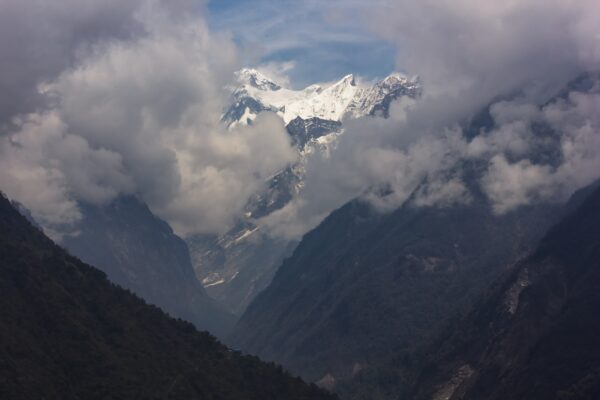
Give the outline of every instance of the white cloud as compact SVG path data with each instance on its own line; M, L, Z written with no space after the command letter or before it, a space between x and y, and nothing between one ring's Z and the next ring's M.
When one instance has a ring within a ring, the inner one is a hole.
M463 182L460 173L464 161L483 164L485 169L480 173L481 184L496 212L502 213L534 201L561 201L576 189L598 178L600 174L595 154L600 153L594 114L598 115L598 105L585 95L572 95L571 104L560 103L540 109L543 104L580 73L600 68L600 4L595 1L538 0L495 2L427 0L419 2L403 1L390 2L371 9L370 27L396 46L398 68L421 76L425 91L423 98L411 105L396 105L389 120L366 119L346 122L345 132L329 158L310 160L304 192L290 205L264 222L275 232L292 236L315 225L331 211L357 196L366 197L382 209L393 209L414 195L414 204L443 206L469 201L468 187L479 182ZM492 131L467 142L459 126L467 126L472 116L491 105ZM377 195L382 191L391 190L386 196ZM578 97L588 99L577 104Z
M547 198L552 194L552 190L550 178L552 172L550 167L545 165L537 165L533 164L527 160L523 160L510 164L502 155L497 155L491 158L489 170L482 180L483 187L492 202L494 210L497 214L502 214L514 208Z
M530 142L532 147L513 162L508 162L505 155L514 155L509 146L497 148L491 159L489 168L482 180L482 185L497 213L504 213L519 206L541 201L563 201L577 189L591 183L600 177L600 119L597 114L600 109L600 95L596 93L586 93L572 92L567 99L556 101L542 108L538 118L531 120L524 118L517 130L511 131L515 124L511 122L500 126L489 134L480 138L481 142L497 142L496 137L509 131L515 142ZM549 159L538 162L533 161L549 149L555 152ZM542 128L532 126L533 122L543 123ZM556 142L551 138L556 133Z
M333 210L354 198L361 197L383 212L393 210L405 202L426 180L430 183L416 194L416 203L423 206L444 205L468 202L469 198L458 175L449 176L443 172L455 167L457 161L465 151L466 145L459 129L449 128L437 135L415 129L410 118L410 108L414 106L412 101L407 100L398 104L392 111L390 119L372 118L346 121L345 133L339 137L337 145L327 154L313 153L307 164L305 184L299 196L281 210L259 221L274 235L295 238L314 227Z
M126 193L132 191L133 183L124 172L120 155L102 148L92 149L84 138L66 133L66 126L55 112L30 115L22 124L19 132L9 137L3 137L0 141L1 166L0 185L10 196L18 200L34 212L35 216L43 223L52 224L73 223L79 216L75 199L87 201L104 202L111 200L119 193Z
M125 3L65 0L59 3L35 1L37 8L10 1L0 4L0 86L0 123L6 134L0 138L0 187L49 225L74 222L79 216L77 201L104 203L119 195L136 193L180 232L221 232L240 214L249 196L259 190L267 178L296 159L281 121L272 115L261 115L251 127L225 130L218 121L226 100L223 89L239 67L240 53L229 35L211 33L193 1L165 2L146 0ZM319 15L312 24L295 28L314 45L324 28L329 42L370 44L379 39L351 27L357 14L386 40L398 46L398 68L421 75L426 93L420 101L403 100L392 105L390 119L373 118L345 121L345 132L327 158L314 152L306 167L306 185L298 198L260 223L274 234L295 238L314 226L334 209L359 196L369 200L381 210L390 210L411 199L416 206L450 206L472 200L462 174L463 160L485 164L480 183L498 214L535 201L557 201L598 177L600 148L597 93L572 93L567 99L539 107L569 79L584 71L600 67L600 6L592 0L535 0L486 3L472 1L426 0L417 3L401 0L367 8L366 2L307 2L300 11L304 16ZM469 142L461 131L475 113L490 105L493 127ZM295 70L293 62L263 64L262 68L287 84L286 77ZM293 16L281 16L269 25L252 24L248 29L259 29L258 35L283 29ZM291 46L283 36L269 44L271 51Z
M202 18L192 14L175 14L157 2L150 1L141 5L134 18L145 33L134 37L93 43L87 52L80 54L76 63L42 86L45 96L54 99L51 111L29 114L2 142L3 159L0 183L7 194L23 203L38 218L49 223L73 222L78 216L76 201L104 204L119 195L135 193L143 198L157 214L165 218L181 233L222 231L239 215L249 196L258 190L267 178L294 160L295 156L282 122L274 115L260 116L251 127L228 131L219 120L225 101L223 89L238 68L236 47L227 36L211 34ZM36 199L36 192L43 192L48 195Z
M63 0L57 1L35 0L5 0L0 3L0 102L0 128L9 124L10 118L18 114L28 113L47 106L47 99L37 89L38 85L53 79L67 68L76 64L78 58L87 53L93 44L116 40L129 40L144 34L144 28L136 17L136 13L147 0L132 0L128 1L114 0ZM156 0L152 3L161 7L173 17L179 16L198 7L198 2L184 0L164 1Z
M417 2L400 0L375 12L371 27L398 45L398 63L413 73L419 73L426 85L426 90L434 94L440 93L470 95L462 100L468 104L488 102L494 97L525 88L546 93L559 87L579 72L600 66L600 43L597 38L600 31L600 4L593 0L538 0L491 2L484 2L469 0L426 0Z

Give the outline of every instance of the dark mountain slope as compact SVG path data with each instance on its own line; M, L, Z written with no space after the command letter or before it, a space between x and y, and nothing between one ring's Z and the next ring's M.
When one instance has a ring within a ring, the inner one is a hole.
M430 348L429 366L425 368L417 388L418 399L481 399L524 400L577 399L594 400L600 398L600 266L600 189L596 189L578 209L548 233L534 253L516 266L510 277L490 292L485 300L463 320L451 326L444 337Z
M228 350L207 333L199 333L189 323L167 317L162 311L109 282L104 274L72 257L48 239L15 210L5 198L0 196L0 398L7 399L289 399L324 399L332 397L285 374L280 368Z
M172 315L194 323L200 329L206 329L219 336L223 336L233 324L234 318L218 306L215 301L208 296L196 278L186 243L174 233L168 224L155 216L144 203L134 197L122 197L105 206L97 206L86 204L80 206L83 217L77 227L78 235L65 237L62 243L68 251L86 262L104 271L113 282L131 290L149 302L159 306Z
M476 199L469 205L441 208L415 207L409 202L391 214L381 215L371 211L367 205L355 201L334 212L317 228L305 236L291 258L285 260L270 286L255 299L236 326L233 340L245 350L281 363L311 380L317 380L329 374L337 380L349 378L365 367L380 363L392 354L401 355L424 343L446 324L450 316L467 305L503 271L531 248L560 213L560 206L529 207L500 217L493 214L483 199Z
M234 329L233 341L248 351L279 362L310 379L331 385L340 380L356 379L375 367L399 360L409 367L414 351L430 342L458 311L462 311L519 259L533 250L548 228L560 220L566 211L563 205L540 204L521 208L501 216L494 215L481 187L481 179L487 168L485 161L463 161L453 172L460 173L473 198L470 204L439 208L415 207L410 199L398 209L384 216L376 214L355 200L333 213L303 238L291 258L284 261L270 286L252 302ZM531 133L544 144L530 155L531 162L552 165L561 163L561 134L545 124L531 124ZM481 134L495 125L488 110L463 123L468 136ZM575 84L567 85L568 90L586 90L595 86ZM548 104L559 99L561 95L550 98Z

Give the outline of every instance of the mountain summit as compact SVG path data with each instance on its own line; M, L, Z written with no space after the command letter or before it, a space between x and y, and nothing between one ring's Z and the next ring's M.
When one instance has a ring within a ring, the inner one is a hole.
M276 91L282 88L272 80L264 75L256 69L248 68L244 68L236 73L236 76L239 82L244 84L255 88L259 90L268 91Z
M417 77L410 78L398 73L393 73L382 80L374 83L363 82L352 74L348 74L338 81L324 84L313 84L301 90L295 90L284 87L255 69L243 69L236 73L238 86L233 89L232 96L232 104L223 117L224 121L229 124L246 124L254 119L258 113L268 110L275 112L283 118L286 124L298 117L303 119L318 118L326 120L339 121L345 116L349 114L354 117L374 114L380 112L387 116L387 110L391 101L401 96L417 97L420 92L420 83Z

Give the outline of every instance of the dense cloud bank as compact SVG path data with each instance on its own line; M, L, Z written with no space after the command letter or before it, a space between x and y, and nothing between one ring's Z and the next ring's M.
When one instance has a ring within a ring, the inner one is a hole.
M2 2L0 14L14 31L13 37L26 36L26 49L21 51L17 43L3 43L3 50L16 65L3 65L3 86L2 101L8 103L12 93L16 93L15 109L3 108L3 122L6 132L0 140L0 187L31 210L35 217L48 227L73 223L79 218L78 200L102 205L122 194L137 194L181 233L196 231L214 232L225 229L241 211L248 197L259 189L267 178L295 159L282 121L272 115L261 116L251 128L228 131L219 122L226 99L222 90L237 68L237 49L227 36L212 34L199 16L200 9L194 3L145 1L131 2L87 2L75 5L68 1L56 2L32 12L25 11L22 2ZM19 72L21 78L14 81L4 72L18 74L18 61L26 66L36 63L38 56L41 62L35 70ZM25 16L29 23L22 25ZM21 58L34 54L32 59Z
M226 101L224 90L238 66L238 49L228 35L210 32L202 17L204 5L191 1L134 0L129 2L84 0L26 1L9 0L0 3L0 189L29 208L37 220L50 229L72 224L79 219L78 201L105 204L120 195L139 194L157 214L168 220L180 233L222 232L240 215L250 195L260 190L267 178L296 160L280 118L264 113L250 127L227 130L218 122ZM600 70L600 7L596 1L535 0L499 2L429 0L383 2L370 9L370 28L398 48L398 69L420 76L424 86L423 97L415 101L404 99L392 105L389 119L371 118L344 121L345 132L327 155L315 151L307 162L304 189L289 205L257 223L276 236L297 237L313 227L332 210L360 195L382 210L391 210L410 199L415 206L445 207L474 201L461 166L468 160L485 165L477 182L495 212L501 214L536 201L560 201L579 187L597 179L600 171L600 89L574 90L548 103L568 81L585 72ZM489 106L491 129L473 138L463 131L474 115Z
M316 225L333 209L359 195L384 210L394 209L410 198L416 206L448 206L473 200L460 170L465 161L478 161L486 165L478 183L496 213L506 213L517 207L537 201L561 201L578 188L600 177L600 106L597 87L583 94L575 90L560 100L547 104L568 82L584 72L600 70L600 4L595 1L540 1L536 0L497 2L427 0L419 2L399 1L374 11L371 26L398 47L398 68L420 75L424 88L424 96L416 102L403 101L393 107L388 120L370 118L345 122L345 132L328 158L318 154L308 163L306 185L300 196L277 213L261 221L277 235L297 236ZM490 130L473 139L464 132L472 117L489 106L493 123Z

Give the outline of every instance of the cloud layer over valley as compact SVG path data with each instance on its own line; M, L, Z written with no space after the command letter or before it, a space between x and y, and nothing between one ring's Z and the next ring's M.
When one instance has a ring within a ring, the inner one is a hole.
M298 159L281 119L276 114L262 113L247 127L225 128L220 119L229 97L224 88L230 86L243 52L228 33L209 31L204 4L189 0L83 1L64 0L55 2L7 0L0 5L0 189L23 204L46 227L70 225L80 218L78 202L105 204L120 195L136 194L180 233L221 233L240 217L249 198L266 185L267 179ZM472 1L427 0L418 2L384 0L369 8L359 0L348 9L361 11L370 42L375 35L397 51L397 69L420 75L424 91L418 100L403 99L393 104L388 119L370 117L344 120L344 132L328 153L313 152L308 159L302 191L287 206L256 222L272 235L297 238L320 222L330 211L359 196L383 210L392 210L410 199L413 205L444 207L473 202L473 182L464 178L466 165L478 165L477 185L498 215L537 201L561 201L578 188L600 177L600 87L589 84L584 91L578 86L556 97L569 81L587 72L600 70L600 7L596 1L525 0L494 3ZM282 65L274 63L264 66L285 74L299 60ZM467 129L482 124L473 118L489 108L481 133Z
M249 128L228 131L219 122L226 98L223 89L238 68L237 49L226 35L212 34L198 15L198 7L182 2L138 1L134 7L122 7L120 2L101 6L93 2L76 6L64 2L46 7L56 14L56 32L36 31L35 19L27 26L19 17L34 18L15 2L3 3L2 15L15 31L14 35L32 36L33 53L37 54L39 46L48 46L48 56L36 71L23 71L20 86L4 73L2 101L8 103L13 92L23 96L15 98L14 109L3 108L5 132L0 143L0 187L10 196L20 201L44 224L62 224L76 221L78 217L77 201L105 204L120 194L138 194L160 215L168 220L179 232L223 230L241 211L249 196L260 188L268 177L295 159L282 121L274 115L263 115ZM53 41L73 36L78 29L93 29L98 31L90 32L88 39L53 48ZM19 56L16 43L5 43L3 50L9 61ZM92 8L82 21L68 13L70 8L80 9ZM88 22L92 16L101 19Z
M333 209L360 195L384 210L396 208L410 198L416 206L447 206L471 201L472 197L462 176L465 163L482 165L477 182L497 214L509 212L516 207L539 201L562 201L576 189L600 178L600 120L599 87L590 87L583 93L575 89L549 104L544 104L562 91L567 83L584 73L600 69L600 6L595 1L513 1L495 4L470 1L427 0L422 2L399 1L375 8L371 15L371 27L398 48L398 67L420 75L424 88L423 97L415 102L405 101L394 106L388 120L369 118L345 122L345 133L327 157L317 154L308 162L306 184L302 194L283 209L262 221L278 235L295 237L313 227ZM474 137L468 128L483 123L472 120L489 106L490 112L489 131Z

